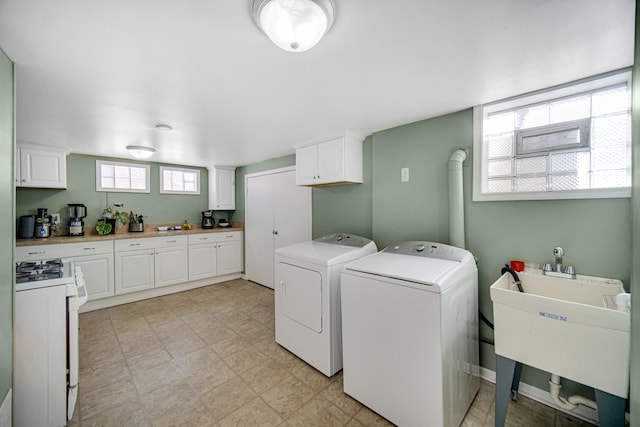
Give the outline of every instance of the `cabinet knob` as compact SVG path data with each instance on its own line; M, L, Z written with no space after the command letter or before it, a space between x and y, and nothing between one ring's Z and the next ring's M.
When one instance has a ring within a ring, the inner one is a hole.
M278 235L279 234L277 230L273 230L273 232L271 232L275 235Z

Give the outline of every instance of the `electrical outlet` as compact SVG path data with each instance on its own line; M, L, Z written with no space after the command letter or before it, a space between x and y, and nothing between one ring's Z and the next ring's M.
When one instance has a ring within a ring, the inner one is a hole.
M407 167L403 167L405 168L401 168L401 182L409 182L409 168Z
M51 213L51 220L52 224L60 225L60 214L58 213Z

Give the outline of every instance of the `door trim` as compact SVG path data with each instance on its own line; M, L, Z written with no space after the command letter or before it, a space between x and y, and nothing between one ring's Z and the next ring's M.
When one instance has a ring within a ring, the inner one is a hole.
M296 171L296 167L297 166L293 165L292 166L282 167L283 168L272 169L254 173L248 174L245 175L245 194L246 196L247 180L250 178L266 175L270 175L280 173L292 171Z

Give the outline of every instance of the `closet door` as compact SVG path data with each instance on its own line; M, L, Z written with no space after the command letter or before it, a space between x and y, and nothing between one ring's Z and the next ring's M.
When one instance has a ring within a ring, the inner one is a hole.
M274 250L280 247L304 241L311 239L311 189L307 187L300 187L295 184L295 169L291 168L286 170L277 170L246 177L245 221L246 241L245 252L246 260L245 270L247 279L274 289Z
M247 179L245 207L246 211L245 225L246 237L246 267L247 279L273 289L273 198L272 193L273 179L272 175L260 175Z

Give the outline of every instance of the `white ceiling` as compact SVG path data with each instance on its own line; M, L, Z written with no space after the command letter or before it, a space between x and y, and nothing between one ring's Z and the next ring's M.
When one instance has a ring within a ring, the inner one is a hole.
M151 160L190 165L242 165L293 153L293 146L337 134L346 129L363 135L627 66L633 65L634 0L337 0L337 19L329 34L313 50L296 54L280 50L256 27L249 12L249 0L0 0L0 46L17 65L17 141L65 147L73 152L127 158L126 144L153 145L158 151ZM161 133L153 127L158 123L169 123L175 130Z

